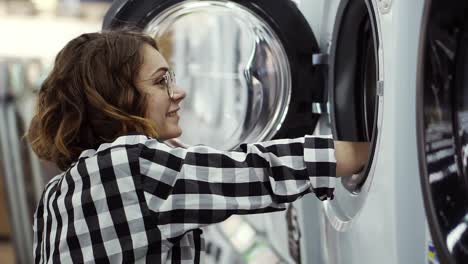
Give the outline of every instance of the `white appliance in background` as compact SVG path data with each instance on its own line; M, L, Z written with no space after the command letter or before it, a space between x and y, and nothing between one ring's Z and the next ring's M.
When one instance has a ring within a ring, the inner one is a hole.
M3 177L8 208L8 212L4 212L8 216L12 230L10 239L14 247L17 263L33 263L33 253L32 248L33 242L32 217L43 190L45 183L55 174L59 172L53 165L40 162L26 142L22 138L34 113L36 94L45 73L43 61L37 58L20 58L2 57L0 61L0 177Z

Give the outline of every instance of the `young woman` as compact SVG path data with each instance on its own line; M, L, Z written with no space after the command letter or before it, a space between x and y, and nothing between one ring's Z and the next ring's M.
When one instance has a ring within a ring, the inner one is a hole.
M28 138L33 149L41 159L52 161L64 171L48 182L34 216L34 255L36 263L167 263L201 263L203 244L201 227L223 221L233 214L265 213L284 209L285 205L312 191L321 200L332 199L335 176L351 175L363 167L368 154L368 144L334 141L328 136L309 136L293 139L283 139L241 145L237 151L221 151L201 145L184 148L173 148L162 142L180 136L182 131L178 124L179 103L187 96L175 84L167 62L159 52L153 39L140 33L124 31L84 34L69 42L57 55L54 67L39 92L37 111L28 130Z

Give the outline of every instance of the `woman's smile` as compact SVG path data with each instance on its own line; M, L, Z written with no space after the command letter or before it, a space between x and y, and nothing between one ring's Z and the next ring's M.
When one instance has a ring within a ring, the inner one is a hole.
M168 112L167 115L167 116L172 117L179 117L178 114L179 109L180 111L180 107L177 108L173 110Z

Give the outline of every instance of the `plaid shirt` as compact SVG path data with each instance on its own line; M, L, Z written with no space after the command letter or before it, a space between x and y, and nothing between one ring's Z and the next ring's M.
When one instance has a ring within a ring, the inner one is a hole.
M187 148L173 148L155 139L143 135L131 134L117 138L114 142L100 145L97 150L91 149L83 151L77 161L66 171L50 180L46 186L34 216L34 257L36 263L203 263L204 244L201 227L223 221L233 214L251 214L285 210L285 205L312 191L322 200L333 198L336 167L333 140L329 137L308 136L295 139L283 139L251 144L242 144L237 151L226 152L200 145Z

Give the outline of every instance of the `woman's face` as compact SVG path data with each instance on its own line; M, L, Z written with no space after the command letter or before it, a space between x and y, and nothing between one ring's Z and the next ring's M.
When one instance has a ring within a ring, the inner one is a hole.
M174 94L172 100L168 94L166 88L163 84L163 76L165 75L169 68L168 64L162 55L155 49L146 43L142 48L143 63L138 74L136 87L147 94L148 102L148 106L145 117L150 119L156 123L156 130L161 140L165 140L178 137L183 133L179 125L179 117L178 112L180 108L179 105L186 95L184 91L175 88Z

